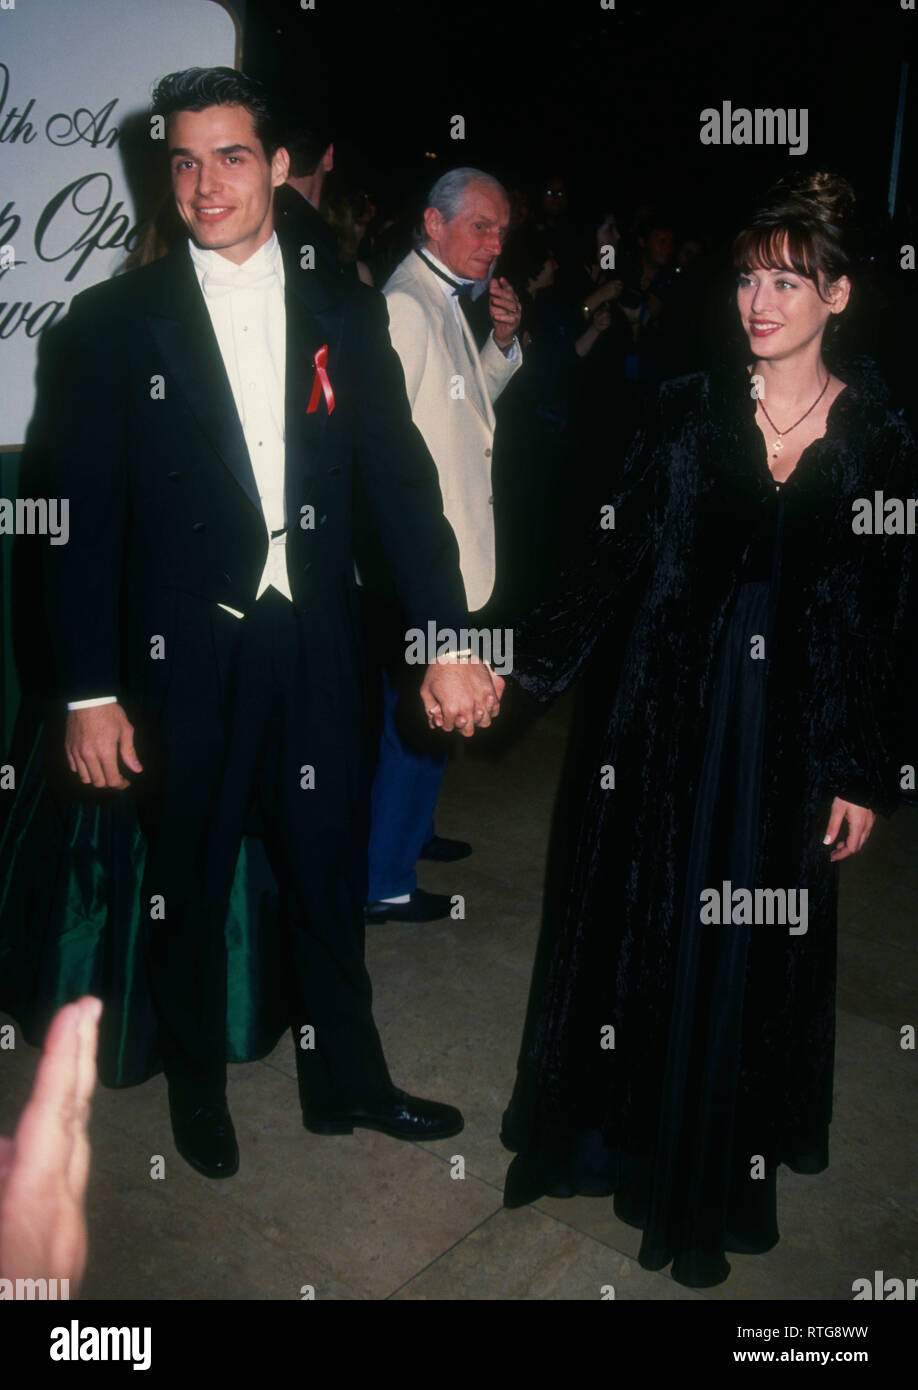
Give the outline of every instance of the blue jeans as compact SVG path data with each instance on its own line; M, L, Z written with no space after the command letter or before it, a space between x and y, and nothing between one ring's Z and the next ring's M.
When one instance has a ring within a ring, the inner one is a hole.
M368 900L373 901L412 893L418 887L415 865L424 844L434 836L434 812L447 761L446 746L442 755L436 756L405 745L394 722L399 691L383 669L383 696L384 714L378 761L372 789L369 849Z

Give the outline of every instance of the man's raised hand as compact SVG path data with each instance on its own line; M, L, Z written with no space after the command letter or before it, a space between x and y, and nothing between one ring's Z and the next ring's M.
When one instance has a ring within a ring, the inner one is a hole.
M510 283L504 277L489 281L489 306L495 340L500 348L507 348L518 331L521 315L520 303Z
M502 682L499 677L492 677L487 665L477 661L458 662L452 661L436 661L429 666L420 691L430 727L460 731L464 737L472 737L476 727L487 728L499 713Z
M123 774L120 763L136 774L144 771L134 749L134 729L119 704L111 703L70 711L67 716L65 735L65 752L70 769L86 784L99 788L126 789L131 785Z

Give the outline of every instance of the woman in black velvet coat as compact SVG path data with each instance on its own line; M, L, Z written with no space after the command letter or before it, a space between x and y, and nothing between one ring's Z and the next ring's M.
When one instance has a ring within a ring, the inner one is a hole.
M752 364L667 382L612 494L584 561L516 633L513 680L541 703L557 697L589 666L587 713L556 817L543 928L514 1093L501 1136L517 1154L508 1173L504 1204L512 1208L548 1195L614 1194L618 1218L644 1229L640 1263L694 1287L717 1284L730 1273L725 1251L763 1252L777 1243L776 1166L814 1174L827 1166L834 1052L837 862L862 847L877 814L895 809L902 762L899 668L913 538L888 521L882 534L860 534L858 500L916 496L916 446L868 362L831 372L823 357L824 337L848 302L850 283L842 216L851 190L841 181L820 175L778 187L736 244L738 308Z

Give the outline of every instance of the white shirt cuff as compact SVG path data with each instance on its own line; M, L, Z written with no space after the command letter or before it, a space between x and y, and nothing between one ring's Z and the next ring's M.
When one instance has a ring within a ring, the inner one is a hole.
M112 696L107 696L70 702L66 705L68 710L76 710L104 705L114 703L118 703L118 697Z

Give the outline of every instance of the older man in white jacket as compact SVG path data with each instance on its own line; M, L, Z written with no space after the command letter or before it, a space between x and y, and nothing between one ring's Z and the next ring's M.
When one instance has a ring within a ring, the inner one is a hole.
M491 470L495 420L493 404L523 359L517 336L521 308L512 287L503 279L489 281L488 290L492 330L479 353L461 301L489 278L509 221L509 204L505 190L493 177L477 169L461 168L443 175L430 191L421 244L402 261L382 290L388 305L391 340L402 362L413 418L437 466L445 513L456 535L471 623L490 597L495 582L495 546ZM457 859L470 852L469 846L434 835L433 816L447 754L432 754L407 745L395 725L397 686L384 674L384 725L373 791L367 921L429 921L449 915L450 897L418 890L415 869L417 858Z

